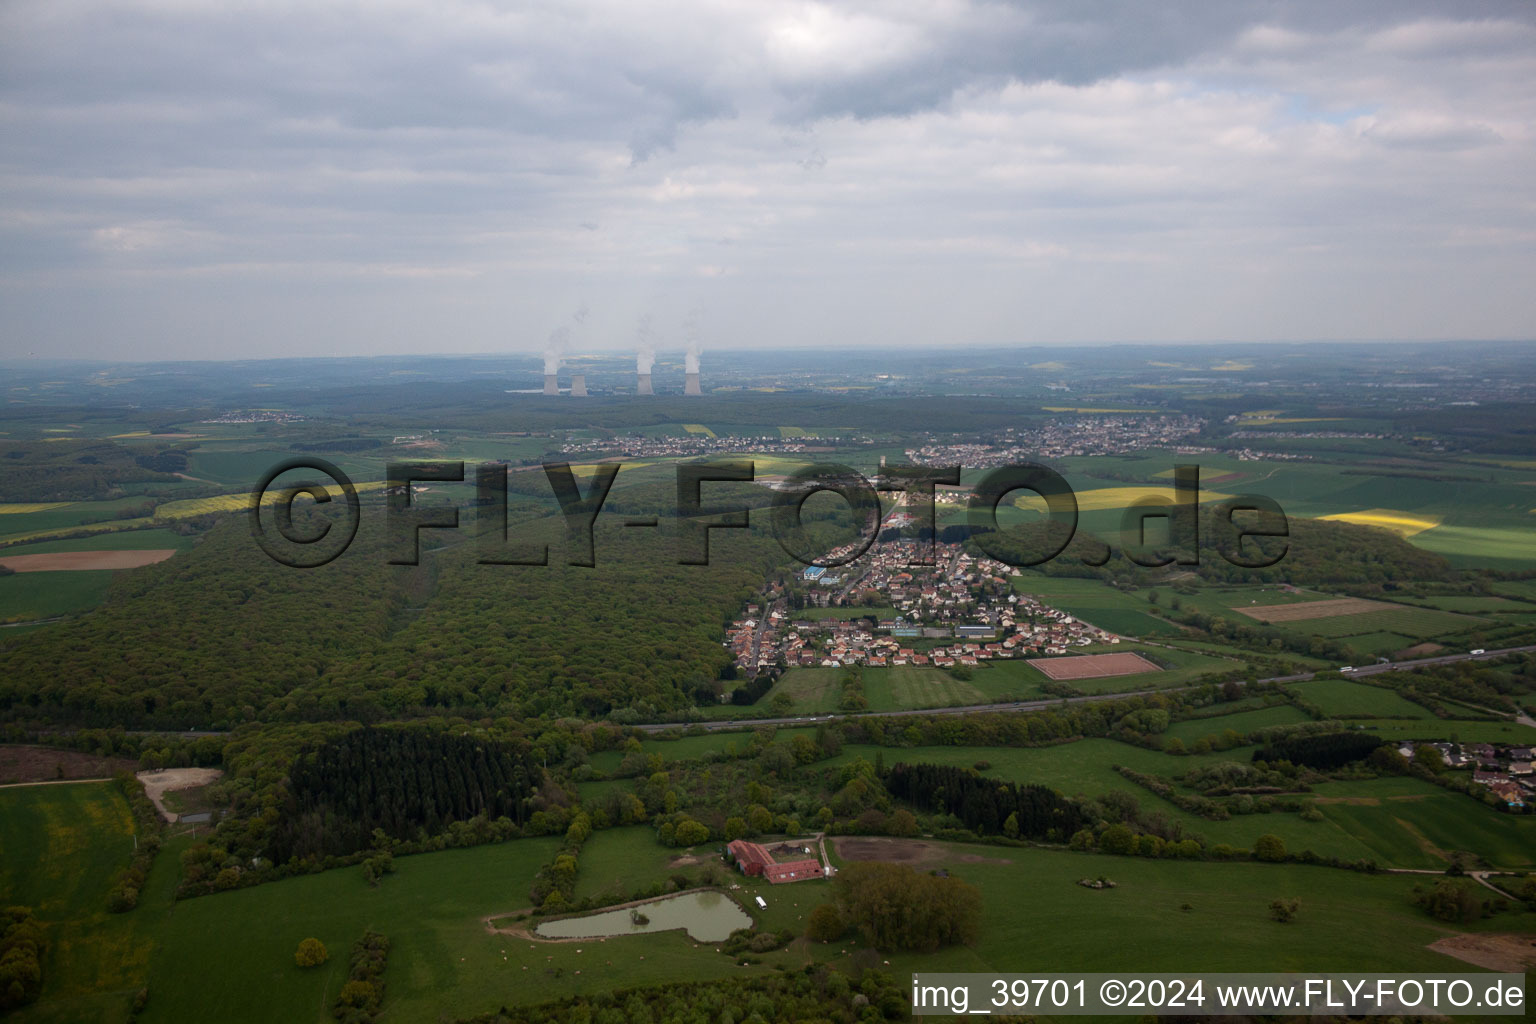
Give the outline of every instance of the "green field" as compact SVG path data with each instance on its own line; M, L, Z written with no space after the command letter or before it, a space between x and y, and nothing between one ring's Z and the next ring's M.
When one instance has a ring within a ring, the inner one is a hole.
M594 896L621 897L646 888L676 872L685 872L696 879L697 867L683 866L673 867L671 862L684 854L684 850L662 846L648 825L594 832L582 848L576 893L578 897ZM716 844L707 844L703 852L712 852Z
M1200 755L1173 755L1099 738L1042 748L952 747L887 748L868 745L848 745L833 763L844 763L858 756L873 763L878 753L888 767L899 762L926 762L971 767L987 761L984 773L1017 782L1042 784L1075 798L1092 799L1116 789L1133 795L1146 813L1156 813L1182 826L1186 835L1200 836L1209 844L1223 843L1248 850L1265 832L1279 835L1291 851L1311 850L1319 855L1347 860L1374 859L1385 866L1412 868L1425 867L1425 855L1416 842L1397 848L1368 842L1366 835L1340 818L1330 817L1322 822L1307 822L1294 813L1279 812L1236 815L1224 821L1211 821L1188 812L1122 777L1113 767L1119 765L1170 780L1200 766L1225 761L1250 762L1253 746ZM1445 813L1455 826L1470 828L1462 847L1495 858L1506 855L1511 840L1498 837L1512 817L1496 812L1467 797L1430 787L1434 792L1460 802L1447 803ZM1371 783L1334 783L1337 793L1351 794ZM1219 732L1220 718L1209 720L1210 732Z
M1350 725L1366 728L1386 739L1444 740L1472 743L1499 743L1525 745L1536 744L1536 728L1513 722L1498 721L1446 720L1434 718L1426 718L1412 721L1394 720L1352 721Z
M115 572L108 570L75 570L15 574L0 576L0 622L20 622L74 614L98 606L106 597ZM10 634L0 632L0 640Z
M1529 603L1497 596L1451 595L1431 595L1406 599L1410 603L1447 611L1474 614L1505 613L1536 613L1536 604Z
M969 768L982 761L991 764L983 773L1019 782L1045 785L1070 796L1084 795L1090 797L1117 788L1145 794L1112 769L1119 764L1144 773L1171 776L1217 760L1244 760L1251 755L1252 747L1218 754L1176 756L1107 739L1087 739L1046 747L917 746L893 748L862 744L850 744L829 764L843 764L860 757L873 763L878 753L888 767L900 762L950 764Z
M1032 595L1042 602L1108 631L1128 636L1176 635L1181 632L1179 627L1149 614L1147 609L1151 607L1143 595L1122 592L1095 580L1025 575L1012 578L1015 592Z
M347 949L366 927L391 937L386 1013L392 1022L436 1022L448 1006L456 1016L633 985L742 976L730 959L677 933L547 944L488 932L484 919L505 919L525 905L531 876L559 845L552 837L397 859L397 872L372 889L354 867L171 904L179 842L159 857L138 911L115 917L98 910L111 872L125 860L130 821L120 797L105 783L0 790L0 822L5 840L0 879L7 897L35 904L54 927L44 1001L16 1016L21 1021L124 1020L128 1000L147 977L151 997L140 1021L325 1021L345 975ZM891 970L1016 970L1022 959L1038 971L1102 968L1106 949L1118 950L1117 970L1174 970L1197 958L1202 969L1431 970L1458 966L1424 947L1451 931L1411 905L1410 889L1420 879L1289 865L1163 861L1023 848L929 844L925 868L941 865L983 890L983 928L977 944L924 955L890 954ZM1211 840L1227 842L1273 830L1297 850L1305 837L1319 853L1403 845L1423 862L1431 856L1418 837L1446 849L1471 848L1509 866L1528 865L1536 844L1536 821L1497 814L1464 797L1404 779L1319 786L1319 795L1377 799L1378 803L1325 803L1326 822L1306 825L1293 815L1256 815L1210 826ZM1198 762L1107 741L1036 750L916 748L899 753L912 759L990 756L997 774L1121 780L1106 767L1112 761L1163 774ZM578 885L583 893L631 891L668 875L677 851L659 846L644 826L592 835L582 854ZM822 881L775 888L741 878L740 902L762 894L770 909L752 912L764 927L802 929L810 908L829 892ZM855 944L796 944L751 971L841 959ZM306 971L292 965L293 949L308 935L321 939L332 953L326 966ZM1282 928L1267 919L1268 903L1279 896L1301 899L1298 919ZM1471 929L1533 931L1536 919L1505 915ZM1118 889L1097 892L1073 884L1101 873L1118 881ZM1179 942L1164 942L1171 922L1178 923ZM1070 921L1070 927L1041 928L1041 920Z
M1389 632L1424 639L1465 631L1488 625L1488 620L1430 609L1404 607L1274 624L1289 631L1333 638L1349 638L1357 635Z
M5 556L14 556L62 552L108 550L153 550L170 549L181 551L189 549L194 544L194 538L167 528L154 528L110 533L98 536L34 542L14 546L4 549Z
M869 711L880 711L948 707L1036 699L1045 695L1046 677L1023 659L1003 659L977 665L970 680L957 679L950 670L921 666L864 667L862 674ZM1210 672L1226 671L1240 676L1241 662L1198 651L1156 646L1121 644L1092 646L1074 649L1077 654L1136 652L1171 667L1153 672L1074 680L1070 684L1086 694L1110 693L1181 685ZM753 708L760 715L780 693L790 696L792 714L820 714L838 711L845 668L816 666L790 669ZM733 709L723 708L715 714L728 716Z
M1328 716L1363 716L1417 719L1431 717L1428 710L1407 700L1390 689L1338 679L1322 679L1292 684L1291 688L1309 702L1315 704Z
M660 755L665 761L695 760L710 752L733 753L745 750L753 740L754 732L744 730L740 731L716 731L673 738L650 736L641 741L643 753ZM593 766L604 772L616 770L625 754L620 749L593 753L590 759ZM813 736L815 728L801 727L772 729L775 740L787 741L798 735Z
M125 509L137 509L152 499L141 496L131 496L110 500L73 502L39 511L18 514L0 515L0 541L10 535L77 526L86 520L102 520L109 524L114 521L117 514Z
M1350 648L1369 657L1383 656L1411 647L1417 642L1416 638L1408 637L1398 633L1386 632L1373 632L1349 637L1345 640Z
M0 623L47 619L87 611L105 601L114 572L131 570L61 570L57 571L21 573L0 576ZM3 549L6 555L44 554L68 551L189 549L195 540L167 529L149 529L109 533L93 536L21 544Z
M731 959L676 932L569 943L547 943L489 933L483 918L502 918L527 905L527 888L538 865L554 853L558 840L529 840L397 859L397 873L372 890L357 870L337 870L181 903L154 926L159 943L149 979L154 998L140 1019L146 1023L198 1020L330 1022L329 1008L346 976L346 951L366 927L382 932L391 939L385 1008L390 1021L436 1023L448 1006L455 1017L488 1012L501 1005L526 1004L637 985L741 976ZM607 842L618 876L638 879L679 852L656 845L647 826L596 835L590 842L601 871ZM771 909L754 915L770 928L803 927L803 916L826 891L824 882L795 886L793 892L752 882L735 895L746 906L762 891ZM326 943L332 958L321 968L306 972L293 966L293 952L301 938L313 935ZM803 963L804 954L781 953L765 956L764 972L775 962ZM625 856L643 858L639 864L616 866Z
M972 669L971 680L959 680L948 670L924 666L865 667L862 671L868 710L880 711L961 706L1039 697L1045 677L1019 660L999 661ZM819 714L837 711L842 694L842 679L847 669L817 666L790 669L753 708L754 714L763 715L778 695L784 693L792 699L791 714Z
M150 951L137 934L135 915L116 915L106 912L106 898L114 873L127 865L132 849L133 820L122 794L108 781L0 788L0 900L32 907L48 926L49 945L43 960L44 991L39 1003L7 1018L22 1021L72 1022L97 1019L122 1020L133 993L141 986ZM163 880L151 877L150 887Z
M1406 867L1437 868L1449 863L1443 853L1459 851L1478 855L1494 868L1529 870L1536 864L1536 817L1498 812L1469 797L1413 778L1382 779L1318 784L1314 789L1326 818L1371 848L1380 861Z
M1318 867L1240 863L1199 864L992 847L948 847L952 857L939 863L983 892L983 923L980 941L973 947L953 947L931 954L893 954L889 969L895 973L955 971L1015 973L1023 969L1048 972L1104 970L1109 956L1119 971L1179 971L1196 962L1207 971L1330 971L1351 970L1456 971L1468 969L1464 963L1430 951L1426 945L1453 932L1411 905L1412 876L1367 875ZM1295 897L1301 902L1297 918L1283 926L1270 920L1267 907L1273 899ZM1487 923L1498 930L1532 930L1536 920L1525 914ZM1097 891L1075 885L1078 878L1105 874L1119 883L1115 890ZM964 853L987 862L973 863L960 859Z
M1309 720L1307 715L1292 705L1282 704L1269 707L1244 711L1218 717L1193 719L1174 723L1163 735L1169 738L1177 737L1187 743L1230 729L1244 735L1256 730L1272 726L1292 724Z

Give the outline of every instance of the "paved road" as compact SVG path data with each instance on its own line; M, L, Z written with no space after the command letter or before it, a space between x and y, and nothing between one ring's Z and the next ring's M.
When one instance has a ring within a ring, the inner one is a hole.
M759 726L791 726L846 717L904 717L1040 710L1061 705L1110 700L1191 689L1191 687L1176 687L1025 701L968 705L953 707L870 712L861 712L856 715L833 713L811 716L794 716L697 722L652 723L635 726L640 730L652 733L698 725L707 731L755 728ZM1349 678L1368 676L1387 671L1402 670L1469 660L1484 660L1512 654L1536 652L1536 645L1487 650L1480 654L1459 654L1359 667L1346 674ZM1312 680L1317 674L1308 672L1267 678L1259 681L1284 683Z
M782 609L785 603L782 597L771 603L765 603L762 613L754 632L749 662L746 668L746 673L749 679L754 678L758 673L758 661L765 632L770 628L773 613Z
M1487 650L1480 654L1469 653L1361 666L1353 669L1345 675L1353 678L1378 674L1382 672L1446 664L1468 660L1484 660L1506 655L1536 651L1536 645L1492 650Z

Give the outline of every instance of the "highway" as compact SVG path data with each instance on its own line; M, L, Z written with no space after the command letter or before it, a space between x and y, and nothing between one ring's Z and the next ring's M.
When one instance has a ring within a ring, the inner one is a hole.
M1013 702L978 704L952 707L852 713L828 713L812 716L790 716L750 719L642 724L634 727L649 734L700 725L706 732L749 729L761 726L799 726L841 718L868 717L878 718L969 714L992 712L1021 712L1046 709L1067 704L1106 701L1152 694L1178 692L1192 687L1175 687ZM1346 678L1358 678L1390 671L1399 671L1471 660L1485 660L1513 654L1536 652L1536 645L1487 650L1479 654L1467 653L1362 666L1345 673ZM1265 678L1259 682L1300 682L1316 678L1315 672ZM1233 680L1242 686L1244 680Z

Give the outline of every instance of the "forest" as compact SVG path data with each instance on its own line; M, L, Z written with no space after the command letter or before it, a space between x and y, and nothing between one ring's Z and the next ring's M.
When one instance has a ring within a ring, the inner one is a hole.
M1276 762L1282 761L1322 770L1331 770L1370 756L1372 752L1387 741L1373 735L1358 733L1329 732L1309 735L1288 735L1269 742L1253 753L1253 761Z
M975 833L1063 842L1088 823L1081 809L1072 801L1044 786L986 778L971 770L948 765L896 763L881 780L892 797L909 802L924 812L951 814Z
M227 729L252 721L380 720L451 712L518 717L573 715L649 718L694 705L703 690L712 698L732 658L720 645L723 628L786 555L757 531L714 531L710 566L679 565L671 541L598 520L596 566L567 566L557 545L547 566L481 565L481 545L470 536L425 537L420 566L390 566L380 507L365 505L357 538L343 556L317 569L296 569L275 563L257 548L242 517L225 517L184 556L120 576L97 611L42 632L0 638L8 671L0 682L0 718L16 722L169 729Z
M142 462L127 448L108 440L76 442L39 443L7 439L0 447L0 502L53 502L110 499L132 492L143 493L143 488L134 485L181 483L174 474L177 468L184 468L185 459L175 468L175 457L162 460L152 455Z
M526 741L498 741L441 732L363 728L323 742L319 747L298 757L289 770L289 803L271 836L268 852L274 862L285 863L291 859L350 854L374 845L376 828L395 841L439 833L452 823L477 817L508 818L521 827L531 812L532 795L537 791L543 775Z

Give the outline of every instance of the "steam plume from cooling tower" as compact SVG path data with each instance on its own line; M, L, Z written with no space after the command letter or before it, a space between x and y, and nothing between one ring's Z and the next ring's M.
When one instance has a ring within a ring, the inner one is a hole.
M570 330L564 326L556 328L549 336L544 353L544 372L546 376L557 375L562 364L564 354L568 350L570 342Z
M655 360L655 337L651 319L649 315L640 318L637 330L637 344L636 348L637 364L637 373L641 375L647 375L651 374Z
M683 330L686 352L686 359L685 372L689 374L699 374L699 357L704 349L700 339L699 316L698 309L689 312L683 323Z

